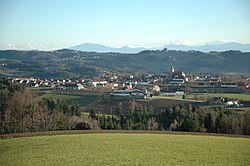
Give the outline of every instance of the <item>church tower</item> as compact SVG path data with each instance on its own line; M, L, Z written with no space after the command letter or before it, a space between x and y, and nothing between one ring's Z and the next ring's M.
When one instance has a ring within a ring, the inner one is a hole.
M170 69L170 78L174 77L173 76L173 74L175 71L174 67L172 66Z

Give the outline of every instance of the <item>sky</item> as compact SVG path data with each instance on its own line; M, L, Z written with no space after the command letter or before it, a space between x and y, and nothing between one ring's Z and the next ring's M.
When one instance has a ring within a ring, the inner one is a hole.
M141 46L146 47L159 47L170 43L192 45L200 45L214 41L231 42L250 43L250 0L0 0L0 49L41 49L45 50L65 48L85 43L93 43L102 44L107 46L118 47L126 46L135 47Z

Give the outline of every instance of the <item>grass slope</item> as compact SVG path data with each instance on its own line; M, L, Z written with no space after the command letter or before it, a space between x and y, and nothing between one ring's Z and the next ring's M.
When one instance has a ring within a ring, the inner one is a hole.
M250 138L237 138L214 136L177 135L159 134L86 134L80 135L41 136L37 137L20 138L0 140L0 165L86 165L250 165Z

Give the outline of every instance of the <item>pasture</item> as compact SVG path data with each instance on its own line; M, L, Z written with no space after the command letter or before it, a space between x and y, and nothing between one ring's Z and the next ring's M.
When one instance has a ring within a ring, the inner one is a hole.
M61 94L57 93L46 93L38 97L40 98L40 99L44 97L53 97L55 99L61 99L65 100L68 104L74 104L78 103L79 104L83 107L84 106L86 106L96 101L98 97L97 95L87 95L75 94L59 93Z
M100 134L82 134L64 135L48 136L26 137L0 140L0 165L10 166L17 165L250 165L250 138L239 138L220 136L196 135L183 135L161 134L138 134L115 133L111 134L105 133Z
M202 94L192 95L194 94L190 95L186 95L187 100L188 99L192 99L205 100L209 98L216 97L232 98L246 101L250 101L250 94L245 94L229 93L210 93L206 94Z

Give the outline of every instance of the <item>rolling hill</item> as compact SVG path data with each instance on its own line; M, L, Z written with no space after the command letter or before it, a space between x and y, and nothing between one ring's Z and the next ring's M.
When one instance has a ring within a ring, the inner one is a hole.
M162 49L164 50L147 50L132 54L111 52L97 53L99 52L85 52L66 49L54 51L22 51L10 50L0 51L0 75L3 76L24 77L57 78L65 78L81 76L91 76L98 75L98 71L103 70L112 70L126 73L141 70L147 72L168 73L170 66L174 66L175 68L189 72L235 73L246 74L250 73L249 63L250 61L250 52L233 51L215 52L215 51L207 53L196 51L181 51Z
M250 150L249 138L237 138L218 136L209 136L205 135L201 136L195 135L182 135L160 134L140 133L128 134L116 133L110 134L106 133L98 134L80 134L66 135L48 136L28 137L0 140L0 163L5 166L12 165L205 165L232 165L249 165L250 160L249 156Z

